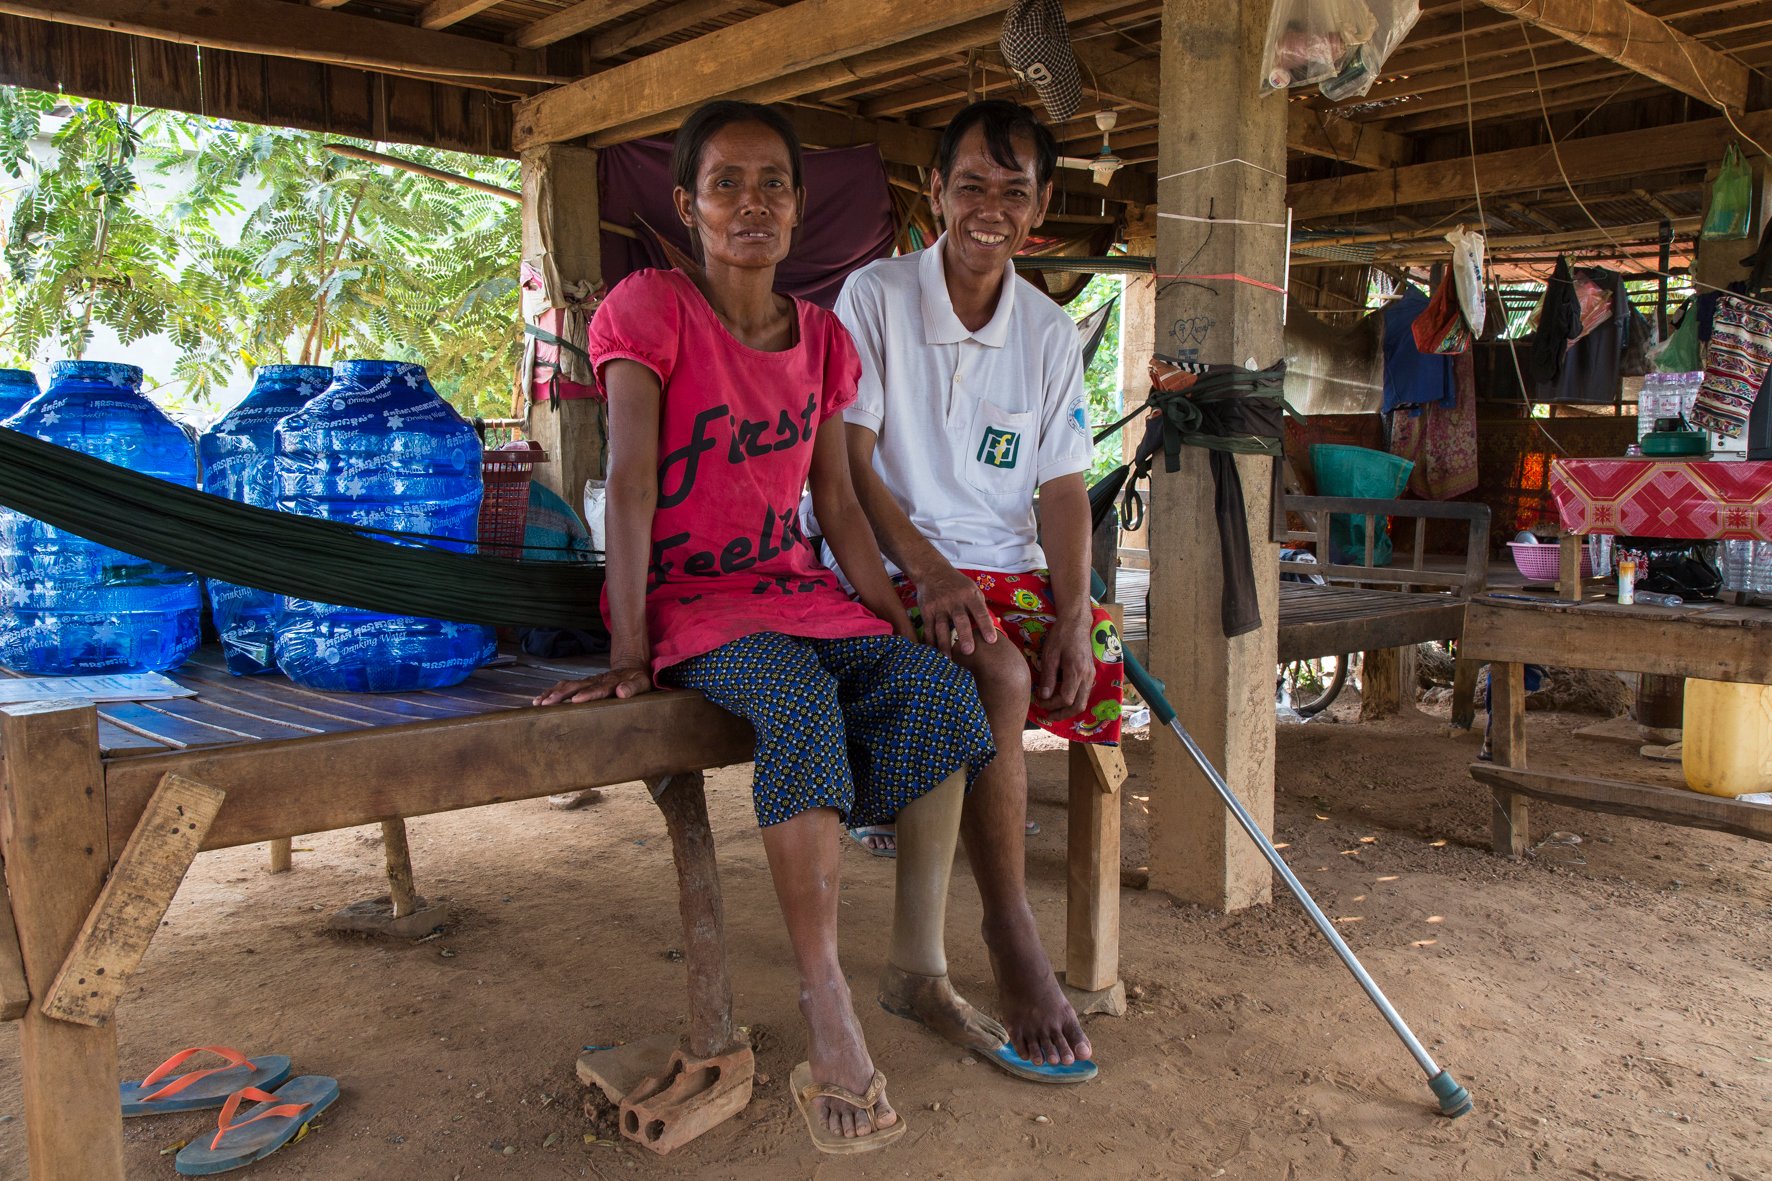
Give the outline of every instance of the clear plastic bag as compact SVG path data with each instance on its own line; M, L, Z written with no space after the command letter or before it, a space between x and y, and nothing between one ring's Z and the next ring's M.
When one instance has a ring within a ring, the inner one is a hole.
M1473 333L1480 333L1486 323L1486 306L1484 282L1484 260L1486 241L1484 235L1460 225L1445 236L1454 249L1451 273L1458 302L1466 323Z
M1262 84L1265 90L1283 90L1296 86L1319 82L1324 96L1336 101L1364 95L1376 80L1387 58L1420 16L1418 0L1273 0L1264 54Z

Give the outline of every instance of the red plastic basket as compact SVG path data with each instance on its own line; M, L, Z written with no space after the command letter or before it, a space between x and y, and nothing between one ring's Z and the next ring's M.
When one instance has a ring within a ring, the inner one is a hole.
M510 558L521 558L528 515L529 487L535 466L547 460L546 454L535 441L516 441L502 448L483 452L482 472L483 496L478 519L478 540L481 553Z
M1557 544L1530 544L1510 541L1508 545L1518 571L1527 579L1554 583L1560 579L1560 561L1561 547ZM1580 552L1580 575L1584 580L1593 577L1592 559L1588 547L1583 543Z

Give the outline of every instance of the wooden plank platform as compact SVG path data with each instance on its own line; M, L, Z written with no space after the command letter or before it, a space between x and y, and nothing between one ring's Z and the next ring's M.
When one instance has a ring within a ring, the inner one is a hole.
M1283 661L1393 647L1460 637L1466 600L1444 592L1413 592L1282 582L1279 589L1279 659ZM1122 566L1118 571L1117 599L1126 611L1125 642L1142 644L1148 640L1149 571Z
M1772 842L1772 806L1650 784L1524 770L1480 762L1471 764L1470 774L1481 783L1512 793L1589 810L1650 819L1683 826L1708 829Z

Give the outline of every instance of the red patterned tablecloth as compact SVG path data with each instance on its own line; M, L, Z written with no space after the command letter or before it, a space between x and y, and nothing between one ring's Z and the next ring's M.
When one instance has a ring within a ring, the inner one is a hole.
M1772 462L1734 462L1631 459L1553 459L1548 485L1564 530L1579 535L1594 533L1656 537L1772 541Z

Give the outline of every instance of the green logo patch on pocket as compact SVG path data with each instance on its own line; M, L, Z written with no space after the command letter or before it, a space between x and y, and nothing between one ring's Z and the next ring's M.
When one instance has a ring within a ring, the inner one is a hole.
M1003 429L987 427L982 438L976 458L981 462L994 467L1007 469L1015 466L1018 458L1020 438L1018 433Z

